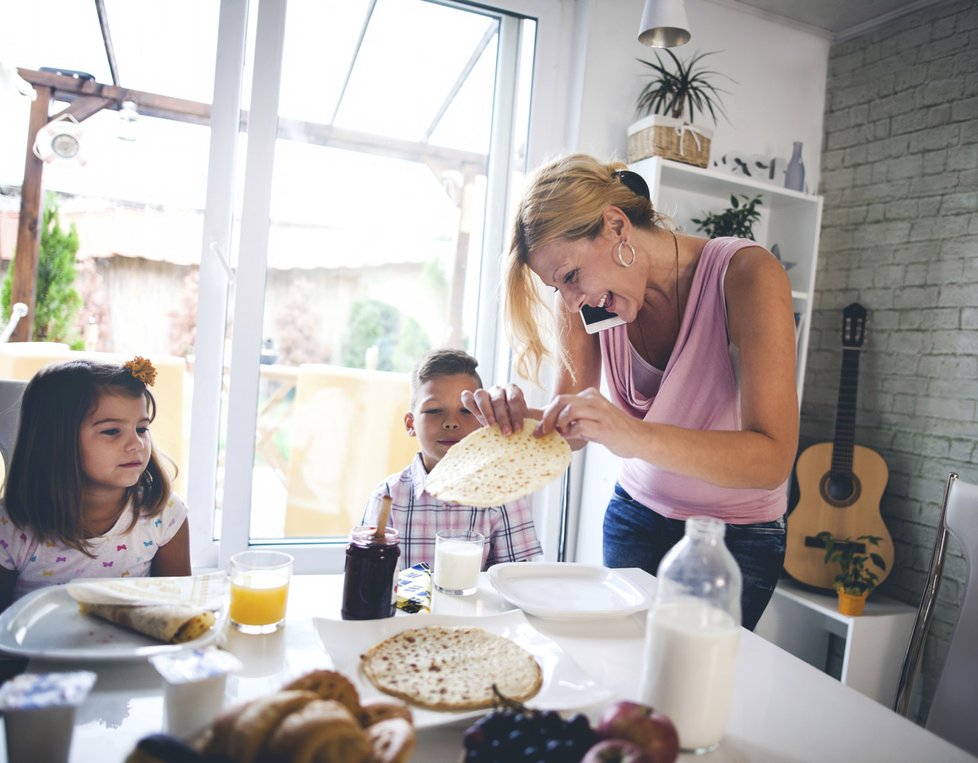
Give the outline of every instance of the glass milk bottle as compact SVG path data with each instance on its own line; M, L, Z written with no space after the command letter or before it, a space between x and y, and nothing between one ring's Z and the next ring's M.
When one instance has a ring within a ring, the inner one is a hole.
M741 571L724 543L725 524L719 520L707 517L692 517L686 521L685 536L664 557L658 569L655 602L648 615L640 693L641 701L670 716L677 728L681 749L698 753L708 752L719 744L727 726L740 627Z

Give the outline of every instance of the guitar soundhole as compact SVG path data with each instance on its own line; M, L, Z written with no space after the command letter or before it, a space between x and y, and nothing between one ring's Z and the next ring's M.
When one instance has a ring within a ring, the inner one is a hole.
M858 500L861 493L861 484L857 476L853 474L844 477L832 476L830 471L823 475L820 484L820 492L824 500L832 506L841 507L850 506Z

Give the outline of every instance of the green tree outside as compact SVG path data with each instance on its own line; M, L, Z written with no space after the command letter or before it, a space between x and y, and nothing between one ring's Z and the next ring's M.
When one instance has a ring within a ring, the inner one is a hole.
M84 343L76 324L76 314L82 303L81 299L74 287L76 275L75 265L79 243L76 227L72 223L67 234L61 227L57 202L52 192L45 195L37 272L37 280L34 311L32 316L33 340L66 343L74 350L84 349ZM4 315L9 316L11 309L11 297L14 267L12 260L0 292L0 301Z
M430 349L430 344L419 324L414 319L403 316L397 308L376 300L358 300L352 305L346 335L343 342L342 363L347 368L365 368L367 350L375 345L378 350L377 369L385 371L409 372L418 358Z

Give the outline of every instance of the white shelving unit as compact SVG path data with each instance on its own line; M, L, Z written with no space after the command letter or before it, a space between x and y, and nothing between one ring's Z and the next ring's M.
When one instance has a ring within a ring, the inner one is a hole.
M632 164L631 169L641 175L648 183L655 208L670 217L687 233L701 235L691 220L729 207L731 195L761 196L760 219L754 226L755 240L769 249L777 243L784 263L795 263L787 269L792 285L794 308L799 317L796 379L800 406L805 372L815 279L823 197L797 192L743 176L652 157ZM601 446L591 444L586 450L580 493L581 499L576 560L585 563L601 564L601 543L604 509L611 495L618 471L619 459Z
M761 636L820 670L828 672L830 657L830 635L842 639L844 645L839 680L889 708L893 706L903 662L916 616L916 608L878 595L873 596L867 601L864 613L856 617L839 614L837 607L837 595L833 592L820 592L802 586L789 579L782 579L755 630Z
M632 164L631 168L646 180L656 209L672 218L685 232L695 235L703 235L691 221L710 212L718 212L730 206L730 195L754 197L759 194L761 218L754 227L755 241L770 249L777 243L784 264L794 263L787 270L791 283L795 311L799 318L798 335L797 385L800 405L805 372L818 250L823 197L798 192L729 172L701 168L656 157L652 157Z

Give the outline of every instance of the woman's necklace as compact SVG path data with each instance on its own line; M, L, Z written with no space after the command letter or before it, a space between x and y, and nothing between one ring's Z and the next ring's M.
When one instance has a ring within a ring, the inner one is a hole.
M675 261L675 290L676 306L677 328L677 339L681 326L681 311L680 298L679 275L679 257L678 240L675 233L670 231L674 241ZM639 330L643 348L644 358L650 358L645 338L641 320L637 320Z

